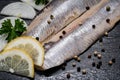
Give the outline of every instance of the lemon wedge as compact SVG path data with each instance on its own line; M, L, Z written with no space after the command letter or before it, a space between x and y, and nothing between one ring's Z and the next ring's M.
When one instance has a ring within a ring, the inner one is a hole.
M3 71L13 73L20 75L29 77L33 78L34 76L34 64L32 58L25 52L21 50L17 49L8 49L10 50L6 50L1 53L0 54L0 71Z
M42 66L44 58L44 49L42 45L35 39L31 37L23 36L25 37L19 37L15 39L8 43L4 50L11 49L11 48L15 48L23 50L28 53L29 53L29 54L32 58L34 62L35 65L38 66Z

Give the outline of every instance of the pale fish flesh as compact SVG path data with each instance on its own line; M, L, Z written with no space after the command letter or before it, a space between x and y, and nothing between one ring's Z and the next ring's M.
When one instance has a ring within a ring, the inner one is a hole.
M117 21L119 21L120 17L120 0L110 0L109 3L104 6L102 6L100 10L99 10L81 26L76 29L69 35L63 39L61 40L46 52L45 57L44 63L42 67L42 69L46 70L47 69L57 66L63 63L67 60L72 58L73 56L78 55L82 53L91 45L106 32L107 32L112 29Z
M32 22L29 27L29 28L25 34L26 35L35 37L39 37L39 41L41 42L45 40L47 38L51 36L56 34L59 31L70 23L78 17L80 16L87 11L87 10L95 5L96 5L102 0L54 0L47 6L45 6L47 7L42 10L44 11L41 11L41 12Z
M61 39L65 37L70 34L70 33L74 31L74 29L75 29L80 26L77 25L81 25L88 19L93 15L95 14L93 13L96 13L102 6L106 5L109 1L110 0L102 0L100 3L91 8L89 8L91 9L87 11L82 15L76 19L64 28L58 32L58 33L54 35L49 38L48 38L42 42L42 43L46 49L46 50L50 48L50 47Z

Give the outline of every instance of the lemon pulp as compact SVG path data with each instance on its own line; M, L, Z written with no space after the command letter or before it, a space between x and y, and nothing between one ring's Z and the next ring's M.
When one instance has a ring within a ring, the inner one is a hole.
M13 40L9 43L8 44L5 48L5 50L13 48L16 48L21 49L27 52L28 54L29 52L29 54L32 58L34 62L34 64L38 66L42 66L44 58L44 49L42 45L35 39L31 37L21 37L17 38Z
M8 49L10 50L3 51L0 55L0 71L4 71L8 72L13 73L24 76L31 77L33 78L34 76L34 66L33 61L29 55L25 52L21 50L17 49Z

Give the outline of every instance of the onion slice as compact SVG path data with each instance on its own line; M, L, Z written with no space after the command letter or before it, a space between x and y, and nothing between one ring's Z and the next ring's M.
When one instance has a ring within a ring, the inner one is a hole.
M6 6L1 10L1 14L6 15L20 17L22 18L33 19L36 14L35 10L34 9L34 8L27 4L20 2L13 2L15 3L11 3Z
M40 11L42 9L46 6L42 4L37 5L35 4L35 0L20 0L23 1L25 3L26 3L30 5L36 9ZM53 0L49 0L49 2L51 1Z
M20 21L23 21L25 25L23 25L27 28L28 25L27 24L24 20L17 17L6 17L0 20L0 29L2 26L2 22L3 24L4 20L10 19L13 26L15 25L15 21L16 19L20 19ZM0 50L1 52L6 45L7 43L6 36L7 38L7 34L2 34L4 35L0 35Z

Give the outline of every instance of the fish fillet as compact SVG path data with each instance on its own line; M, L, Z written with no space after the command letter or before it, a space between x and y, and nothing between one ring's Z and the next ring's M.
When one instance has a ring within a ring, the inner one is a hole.
M102 8L100 9L90 18L81 26L80 26L76 29L70 34L68 36L61 40L46 52L45 57L44 63L42 67L42 69L47 70L45 69L49 69L56 66L60 65L66 61L67 60L72 58L73 56L78 55L82 53L91 45L98 39L106 32L110 30L114 27L115 23L120 20L120 0L109 0L109 3L104 6L100 7ZM110 11L107 11L108 10Z
M57 42L61 39L61 36L63 38L70 34L75 28L80 27L77 25L82 25L85 21L93 15L95 14L93 13L96 13L102 6L106 5L109 1L110 0L102 0L100 3L91 8L89 8L91 9L87 11L82 15L68 25L56 34L52 36L49 38L46 39L41 43L45 46L43 47L50 46L51 46ZM51 43L54 43L52 45L48 45Z
M29 28L25 34L26 35L35 37L39 37L39 41L41 42L45 40L47 38L53 35L55 35L55 34L66 26L78 17L80 16L87 11L87 10L95 5L96 5L102 0L53 0L38 16L33 20L29 27Z

